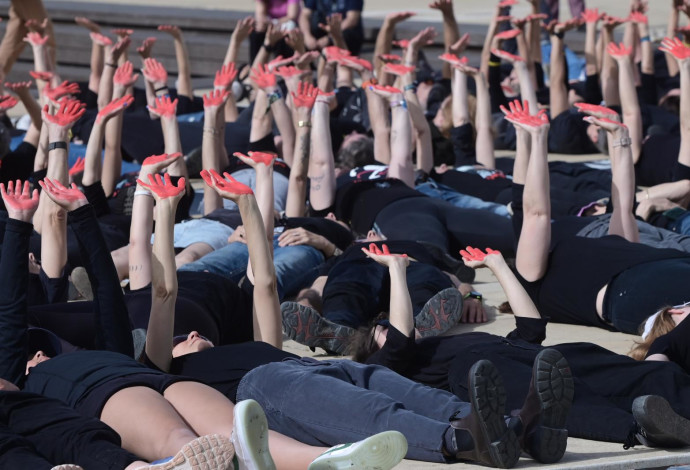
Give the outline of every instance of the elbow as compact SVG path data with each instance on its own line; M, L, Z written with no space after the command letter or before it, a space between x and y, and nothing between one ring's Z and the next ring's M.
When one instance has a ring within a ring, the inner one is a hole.
M49 213L48 211L49 222L52 227L59 227L63 225L66 221L67 217L67 211L60 207L55 204L50 208Z
M159 284L154 281L154 285L152 291L154 298L161 302L168 302L173 301L176 299L178 291L177 283L166 282Z

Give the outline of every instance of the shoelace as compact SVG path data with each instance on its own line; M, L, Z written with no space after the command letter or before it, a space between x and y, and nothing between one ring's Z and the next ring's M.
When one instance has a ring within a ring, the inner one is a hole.
M648 437L644 429L634 420L627 436L624 442L623 448L626 450L637 445L648 445L644 442L648 439Z

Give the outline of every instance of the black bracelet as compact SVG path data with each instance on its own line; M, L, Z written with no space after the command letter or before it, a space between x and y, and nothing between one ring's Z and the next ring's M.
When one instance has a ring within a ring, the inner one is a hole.
M53 142L49 143L48 150L49 151L51 151L57 149L67 149L67 142L63 141L56 141L58 142Z
M106 66L109 66L114 68L118 68L118 65L117 64L109 63L105 63Z
M157 93L160 91L167 90L168 90L168 86L163 86L159 88L154 90L156 94Z
M262 46L268 53L273 53L275 51L275 47L273 46L269 46L264 43Z
M563 32L554 32L553 35L562 40L564 37L565 33Z

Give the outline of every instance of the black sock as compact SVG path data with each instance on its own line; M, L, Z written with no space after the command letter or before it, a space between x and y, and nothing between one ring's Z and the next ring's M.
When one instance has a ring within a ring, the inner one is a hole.
M444 449L449 455L454 455L460 452L472 450L474 447L474 442L470 433L463 429L456 429L449 427L445 433L443 439L444 445Z

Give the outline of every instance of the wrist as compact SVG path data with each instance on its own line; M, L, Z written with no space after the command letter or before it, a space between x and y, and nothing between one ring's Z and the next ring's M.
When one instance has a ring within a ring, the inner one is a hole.
M49 142L67 142L68 138L68 134L66 130L61 128L61 129L57 130L53 130L49 131Z

